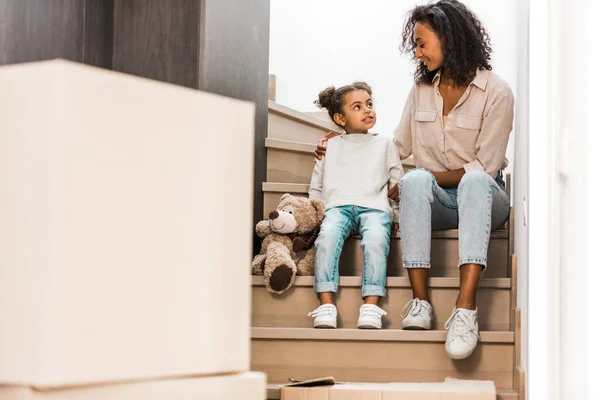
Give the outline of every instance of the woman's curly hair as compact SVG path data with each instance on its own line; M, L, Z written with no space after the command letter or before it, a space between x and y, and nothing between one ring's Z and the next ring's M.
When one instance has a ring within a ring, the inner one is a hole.
M441 42L444 59L442 69L458 85L466 85L472 81L477 70L492 69L490 62L492 49L489 36L477 16L458 0L441 0L434 3L416 7L410 11L405 22L400 50L404 53L411 53L415 58L416 43L413 37L414 25L418 22L426 25L436 33ZM418 63L415 73L415 83L431 85L437 71L428 71L425 65Z

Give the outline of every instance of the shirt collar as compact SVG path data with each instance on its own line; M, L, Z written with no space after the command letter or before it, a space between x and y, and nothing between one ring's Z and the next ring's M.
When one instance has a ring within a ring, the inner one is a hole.
M486 90L487 83L489 74L489 70L485 69L482 70L478 69L476 73L476 75L473 81L472 80L472 84L484 91Z
M471 84L476 86L482 90L485 91L487 84L489 73L490 72L486 69L481 70L477 69L476 75ZM437 71L437 72L433 79L432 83L435 86L439 85L439 82L441 78L441 69Z

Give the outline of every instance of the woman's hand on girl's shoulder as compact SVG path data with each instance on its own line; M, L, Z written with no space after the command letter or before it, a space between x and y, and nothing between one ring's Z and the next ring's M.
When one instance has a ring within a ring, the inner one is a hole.
M323 156L327 155L326 154L326 142L330 139L334 137L338 136L338 134L334 132L329 132L328 134L317 143L317 145L316 149L314 153L315 157L314 161L321 160Z

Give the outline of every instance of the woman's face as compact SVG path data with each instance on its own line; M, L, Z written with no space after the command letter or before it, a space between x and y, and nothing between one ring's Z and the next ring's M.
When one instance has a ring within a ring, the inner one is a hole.
M442 66L444 58L442 50L442 44L436 33L425 24L418 22L415 25L413 38L416 43L415 56L418 59L424 64L429 71L434 71Z

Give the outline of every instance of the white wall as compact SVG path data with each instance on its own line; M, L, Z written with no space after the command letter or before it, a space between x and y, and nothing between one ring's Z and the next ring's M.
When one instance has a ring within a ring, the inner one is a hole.
M400 117L406 97L412 85L413 64L408 56L401 55L398 49L406 12L416 4L423 3L409 0L322 0L271 0L270 57L270 73L277 75L277 102L301 111L318 111L313 104L320 90L330 85L342 85L361 80L368 82L373 88L378 114L378 122L374 130L384 134L391 134ZM466 4L481 18L492 39L494 71L507 80L518 97L518 65L519 44L525 40L518 36L518 9L525 6L522 0L491 1L487 0L464 0ZM508 149L509 160L513 159L512 139Z
M528 225L529 191L529 64L529 0L522 0L521 6L517 8L517 44L516 49L518 62L517 69L517 82L515 91L517 95L514 133L514 154L513 193L515 244L515 252L518 257L518 292L517 305L521 309L522 347L522 356L521 365L527 372L528 368L528 358L529 332L528 317L529 313L528 298L529 258L529 229Z

